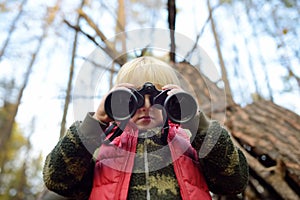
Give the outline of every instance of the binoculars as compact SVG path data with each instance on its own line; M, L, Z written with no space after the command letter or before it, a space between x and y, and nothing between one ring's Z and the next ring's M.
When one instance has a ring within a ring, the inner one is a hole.
M171 95L167 95L168 90L157 90L153 84L147 81L139 91L133 88L117 89L109 93L105 101L105 110L108 116L112 119L118 121L124 121L128 120L133 117L137 110L138 109L144 106L145 95L149 95L151 105L155 105L158 104L157 108L162 109L164 108L168 118L173 122L178 124L187 122L193 118L196 114L197 110L197 104L195 99L189 94L185 92L179 92Z

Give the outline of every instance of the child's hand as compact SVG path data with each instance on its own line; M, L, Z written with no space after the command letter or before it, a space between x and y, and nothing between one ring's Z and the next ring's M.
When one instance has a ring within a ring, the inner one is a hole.
M104 106L106 98L108 95L108 94L117 89L128 88L135 88L135 85L128 83L122 83L115 86L103 97L97 110L93 116L93 118L98 119L96 120L106 123L108 123L113 120L112 119L108 117L107 112L106 114Z
M169 96L173 94L175 94L179 92L184 91L180 86L173 84L169 84L164 86L163 85L162 90L171 90L166 93L169 95Z

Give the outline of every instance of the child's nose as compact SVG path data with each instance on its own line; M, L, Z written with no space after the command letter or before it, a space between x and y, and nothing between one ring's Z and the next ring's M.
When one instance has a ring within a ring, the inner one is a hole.
M146 108L150 108L151 106L150 95L145 95L144 98L144 107Z

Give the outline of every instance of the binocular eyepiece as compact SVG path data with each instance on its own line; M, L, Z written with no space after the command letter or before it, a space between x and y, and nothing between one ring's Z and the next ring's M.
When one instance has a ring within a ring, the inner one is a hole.
M137 110L138 109L144 106L144 97L146 94L149 95L151 105L162 105L158 108L162 109L164 108L169 119L173 122L178 124L187 122L192 119L195 115L197 111L197 104L194 98L189 94L185 92L179 92L171 95L167 95L168 90L157 90L153 84L147 81L140 90L132 89L134 88L117 89L108 94L105 103L105 110L108 116L112 119L119 121L124 121L129 119L134 116Z

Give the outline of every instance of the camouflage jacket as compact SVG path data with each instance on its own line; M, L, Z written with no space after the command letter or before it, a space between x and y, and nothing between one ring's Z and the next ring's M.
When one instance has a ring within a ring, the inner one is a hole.
M67 197L71 199L88 199L92 188L95 163L93 158L93 154L102 143L104 139L103 135L103 130L107 128L105 124L100 123L91 117L91 113L89 113L83 122L76 122L72 125L54 148L49 154L46 159L43 171L44 182L47 188L59 194ZM195 120L194 125L191 129L191 144L198 154L201 165L208 187L212 193L226 195L231 195L241 193L247 185L249 175L247 162L243 154L238 148L234 146L230 138L228 131L216 121L208 121L204 115L200 112L198 120ZM131 194L136 183L131 181L129 194ZM136 174L132 178L139 179ZM169 167L164 170L169 170ZM161 173L165 173L163 170Z

